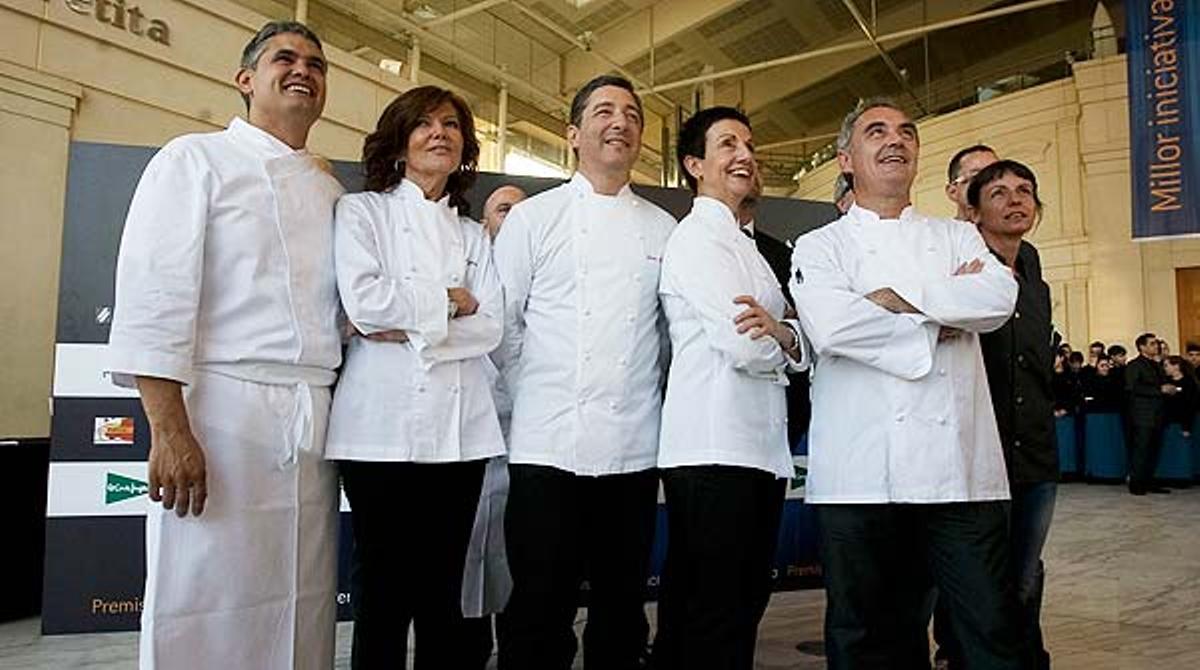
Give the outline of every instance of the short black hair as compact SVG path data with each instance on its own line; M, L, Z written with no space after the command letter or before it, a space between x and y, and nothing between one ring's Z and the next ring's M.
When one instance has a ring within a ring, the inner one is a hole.
M1099 341L1094 341L1089 345L1089 349L1099 348L1103 354L1106 346L1103 342Z
M592 94L597 90L606 86L614 86L628 91L633 97L644 127L644 116L642 102L633 85L628 79L618 75L604 74L591 79L578 89L571 103L569 123L574 126L579 127L582 123L583 115Z
M1077 351L1071 351L1068 357L1068 362L1077 362L1081 364L1084 362L1084 358L1081 352Z
M1200 342L1190 341L1185 344L1185 351L1190 353L1191 352L1200 352Z
M1147 332L1142 334L1137 337L1135 341L1135 345L1139 350L1148 343L1153 340L1157 340L1157 336L1155 334Z
M971 207L978 208L981 201L981 192L985 186L1001 178L1008 173L1020 178L1029 181L1033 187L1033 195L1038 215L1042 213L1043 205L1038 194L1038 185L1036 176L1031 169L1019 162L1007 159L998 161L984 168L972 178L967 193L967 200Z
M725 106L715 106L698 111L682 124L677 140L676 153L680 170L691 191L695 195L698 186L696 178L687 171L684 161L687 156L703 159L705 157L706 133L711 126L720 121L730 119L740 122L749 129L751 125L747 116L738 109Z
M1126 355L1127 351L1125 347L1119 344L1114 344L1109 346L1107 350L1107 354L1109 357L1113 357L1121 355Z
M266 44L272 37L282 34L297 34L316 45L323 52L323 46L318 36L309 27L302 23L288 20L289 21L272 21L264 24L245 46L242 52L239 68L243 69L254 70L262 54L266 49ZM250 102L248 95L241 94L248 111Z
M957 179L960 173L962 160L967 156L976 153L986 152L996 154L995 150L989 146L982 144L976 144L963 149L957 152L951 159L948 166L948 183L953 182Z

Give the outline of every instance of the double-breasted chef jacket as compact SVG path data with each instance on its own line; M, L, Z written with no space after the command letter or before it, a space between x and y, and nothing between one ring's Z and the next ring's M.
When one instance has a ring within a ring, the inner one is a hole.
M925 216L906 206L897 219L885 219L857 205L838 220L801 236L795 243L791 291L802 326L815 355L806 501L812 503L928 503L1000 500L1009 498L1006 471L977 334L997 329L1012 315L1018 288L1011 272L990 253L975 227L954 220ZM888 286L918 310L920 314L891 313L864 297L869 292ZM980 273L955 276L958 267L978 258L985 265ZM962 329L962 334L939 342L940 326Z
M193 432L206 456L208 503L202 516L181 518L157 505L149 506L146 526L147 578L140 641L140 668L238 667L286 670L332 668L336 601L337 492L335 470L321 459L332 384L342 357L332 252L334 204L343 189L306 150L294 150L263 130L236 118L225 131L179 137L162 148L146 167L129 208L118 261L115 306L106 366L118 384L132 385L135 375L180 381Z

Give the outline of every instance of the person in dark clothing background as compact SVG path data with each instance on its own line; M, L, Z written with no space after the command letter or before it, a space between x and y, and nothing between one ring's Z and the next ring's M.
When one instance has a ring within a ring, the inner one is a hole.
M1167 396L1164 409L1164 425L1178 424L1184 437L1190 437L1198 409L1197 404L1200 395L1194 369L1188 360L1176 355L1167 357L1163 364L1167 384L1175 385L1177 393Z
M1049 669L1051 660L1044 646L1040 625L1040 613L1045 574L1040 557L1053 515L1059 472L1054 416L1052 327L1050 289L1042 277L1038 250L1023 238L1040 219L1042 208L1035 175L1028 167L1015 161L1001 160L983 168L971 181L967 193L972 218L992 253L1014 272L1019 288L1014 314L1000 329L980 335L983 358L1006 463L1012 497L1010 535L1011 560L1016 582L1027 668ZM951 667L962 667L951 660Z
M1168 489L1151 485L1157 462L1162 439L1164 412L1167 398L1178 393L1176 385L1168 384L1161 365L1154 359L1158 352L1158 342L1154 333L1144 333L1135 340L1140 354L1126 366L1125 377L1127 431L1129 435L1130 455L1129 492L1134 495L1144 495L1148 493L1169 493Z
M1111 360L1106 356L1097 361L1096 373L1082 384L1082 389L1084 404L1084 411L1090 413L1121 413L1124 401L1124 388L1122 380L1115 371Z

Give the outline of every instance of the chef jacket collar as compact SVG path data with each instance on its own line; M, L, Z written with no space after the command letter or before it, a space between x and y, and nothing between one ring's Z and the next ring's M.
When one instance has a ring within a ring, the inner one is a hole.
M863 224L878 223L885 220L897 220L895 219L882 219L876 212L863 208L856 203L851 206L847 213L854 221ZM899 217L899 221L904 222L911 220L915 213L911 204L903 208Z
M445 193L436 201L431 201L427 199L423 190L413 182L403 177L393 191L396 194L406 199L410 199L419 202L425 202L445 207L449 207L449 194Z
M733 213L726 204L714 198L707 196L696 196L693 201L692 212L698 214L701 220L716 228L719 235L732 239L745 237L741 229L736 223L736 219Z
M602 198L612 198L627 197L632 195L632 191L628 182L624 184L615 196L609 196L597 193L589 180L580 172L577 170L568 183L571 188L582 194L591 195Z
M228 130L242 143L268 158L276 158L293 154L308 154L306 149L295 150L278 138L266 131L245 121L240 117L234 117L230 123Z

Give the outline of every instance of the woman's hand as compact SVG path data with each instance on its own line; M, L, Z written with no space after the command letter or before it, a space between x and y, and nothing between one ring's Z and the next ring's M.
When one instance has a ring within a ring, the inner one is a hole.
M455 313L455 318L475 314L478 309L479 303L471 293L465 288L457 287L447 288L448 299L457 305L457 309Z
M748 334L753 339L758 339L764 336L769 336L776 340L784 350L790 350L796 348L795 335L792 330L775 319L750 295L741 295L734 298L733 303L746 305L747 309L737 315L734 319L739 334Z

